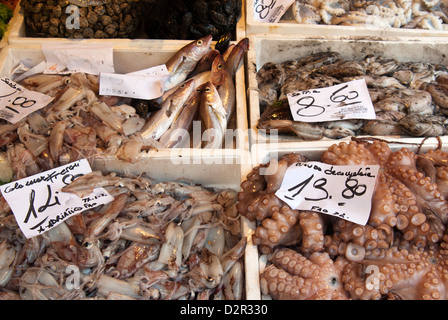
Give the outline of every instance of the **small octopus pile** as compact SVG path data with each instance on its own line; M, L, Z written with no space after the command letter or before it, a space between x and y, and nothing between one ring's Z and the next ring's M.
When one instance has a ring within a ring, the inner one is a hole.
M260 170L270 164L262 164L254 168L242 183L237 206L240 213L256 223L253 241L267 262L260 275L261 294L274 299L347 299L360 300L401 299L406 300L429 299L447 300L448 278L448 200L448 153L440 149L417 153L405 147L393 152L385 141L353 139L348 142L333 144L321 156L321 162L334 165L379 165L380 169L372 198L372 207L368 223L363 226L340 218L311 211L293 210L275 195L282 182L286 170L292 163L308 161L303 155L292 153L282 156L277 162L277 173L272 175L262 175Z
M309 24L343 25L352 26L371 26L383 28L388 28L392 27L397 28L437 30L446 30L448 21L448 9L445 1L435 0L381 0L377 1L367 0L298 0L293 3L288 13L281 18L284 20L289 20L289 14L296 23Z
M323 138L336 139L360 135L424 137L431 137L445 135L447 131L448 98L448 70L445 65L412 61L401 61L375 54L367 54L363 59L348 59L334 51L323 51L280 63L267 62L258 71L256 76L258 85L261 116L258 123L258 128L269 132L274 129L283 134L292 134L303 140L318 140ZM357 79L364 79L366 83L376 116L375 120L345 119L312 123L293 120L286 95L299 91L333 86Z

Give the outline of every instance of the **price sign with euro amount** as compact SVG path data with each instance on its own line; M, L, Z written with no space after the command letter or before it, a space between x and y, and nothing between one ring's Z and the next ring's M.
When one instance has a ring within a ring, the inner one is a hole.
M292 164L287 170L280 188L276 191L276 196L287 203L292 209L307 210L323 213L340 218L362 225L366 224L370 215L371 205L371 201L379 169L379 165L357 166L359 165L339 166L310 161Z
M376 115L367 86L364 79L359 79L329 87L316 89L305 90L288 94L287 97L294 121L311 122L333 121L347 119L375 119Z
M254 0L254 20L260 22L273 23L277 23L285 13L294 1L295 0Z
M16 123L31 113L39 109L44 107L54 99L47 95L37 92L29 90L18 84L6 77L0 78L0 118L4 119L11 123Z
M5 184L0 187L0 191L12 210L17 222L25 237L30 238L43 233L53 228L72 216L82 212L110 202L114 199L103 187L94 188L92 193L85 197L81 198L77 195L61 191L62 188L70 183L77 178L91 172L90 166L86 159L82 159L44 172Z

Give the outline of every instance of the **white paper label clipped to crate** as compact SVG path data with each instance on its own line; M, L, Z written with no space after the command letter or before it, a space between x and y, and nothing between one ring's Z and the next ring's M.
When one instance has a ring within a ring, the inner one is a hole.
M376 115L365 80L366 79L359 79L329 87L305 90L288 94L287 96L292 115L295 121L310 122L315 122L332 121L348 119L375 119Z
M287 203L293 209L314 211L337 217L362 225L367 224L371 209L371 201L379 169L379 165L370 165L366 166L350 165L339 166L310 161L311 162L301 162L291 165L286 172L281 187L276 191L276 196Z
M114 198L104 189L100 187L94 189L93 193L88 196L81 198L74 194L60 191L62 188L78 177L91 172L91 168L87 160L84 159L59 167L0 186L0 191L10 207L23 234L28 238L34 237L47 231L56 226L68 218L99 205L111 202Z
M39 109L45 107L54 98L45 94L29 90L6 77L4 77L0 79L0 118L4 119L11 123L16 123L31 113Z
M281 18L292 4L295 0L254 0L254 20L259 22L274 23L278 23Z
M70 44L66 43L62 44L48 43L44 43L42 46L42 51L45 57L46 63L46 68L43 73L54 74L67 74L79 72L84 73L98 75L102 72L114 72L113 47L112 45L104 45L100 44L96 45L92 45Z
M165 65L158 66L126 74L106 73L100 73L100 84L99 95L110 95L149 100L161 97L165 89L165 82L169 75L169 72Z

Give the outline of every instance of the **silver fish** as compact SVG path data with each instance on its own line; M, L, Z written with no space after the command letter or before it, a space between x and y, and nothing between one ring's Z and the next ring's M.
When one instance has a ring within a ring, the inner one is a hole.
M210 44L212 40L212 35L207 36L189 43L176 52L165 64L170 75L166 81L165 86L165 91L173 87L178 84L182 83L193 70L198 62L205 54L211 50Z
M192 92L196 81L192 79L186 82L168 97L163 103L160 110L153 112L147 120L140 133L140 135L144 143L148 143L159 139L163 133L167 131L184 106L185 103Z
M222 101L223 107L227 114L226 118L228 123L234 112L236 103L236 90L233 78L228 69L224 60L223 56L218 56L213 63L212 68L214 68L221 71L221 83L218 89L218 93ZM233 50L239 50L237 47Z
M203 88L206 85L203 85L193 91L182 110L171 126L161 137L159 141L163 148L177 148L182 147L189 137L189 132L191 128L192 124L194 120L197 116L199 110L199 106L201 101Z
M203 127L203 134L202 139L203 141L202 148L221 148L227 126L227 114L223 106L221 99L215 86L209 81L205 86L203 92L199 111Z

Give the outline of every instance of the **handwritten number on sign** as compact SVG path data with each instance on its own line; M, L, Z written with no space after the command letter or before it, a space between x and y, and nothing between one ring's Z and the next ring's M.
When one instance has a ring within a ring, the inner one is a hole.
M358 180L352 177L351 177L346 180L345 184L346 188L342 191L342 196L346 199L351 199L355 197L356 196L361 196L366 193L368 187L364 184L358 184Z
M254 4L255 10L256 13L260 15L258 16L262 19L265 19L268 15L270 11L275 5L277 1L278 0L270 0L264 1L266 0L256 0ZM266 5L265 3L266 1Z
M298 115L304 117L313 117L317 116L321 114L325 111L325 108L321 106L315 105L314 104L315 100L314 97L310 96L306 96L297 100L297 104L300 106L304 106L303 107L298 109L297 112ZM305 100L306 100L310 101L309 102L308 104Z
M330 100L335 103L340 103L344 105L347 105L360 103L360 101L356 101L348 103L344 101L348 100L351 100L356 99L359 95L357 91L352 91L348 92L348 95L340 94L341 95L336 95L340 93L340 92L348 87L348 85L345 85L332 93L331 97L330 95Z
M308 201L318 201L322 200L327 199L329 195L327 190L323 187L327 184L327 179L325 178L320 178L313 182L313 187L324 192L325 196L324 196L320 198L311 198L305 197L304 199ZM311 176L293 187L289 188L288 191L292 191L298 188L299 188L297 192L290 197L289 196L285 196L285 197L291 200L295 197L302 192L302 191L309 183L314 177L313 173Z
M367 190L367 186L364 184L359 184L358 180L352 177L348 177L345 182L345 188L341 194L343 198L347 199L351 199L357 196L361 196L365 194ZM318 198L311 198L305 197L304 199L308 201L318 201L327 199L331 198L328 192L325 188L327 182L327 178L319 178L313 182L312 186L314 189L322 191L324 195ZM290 196L285 196L285 198L292 200L300 194L304 189L314 178L314 174L305 179L296 185L286 190L291 192L297 189L295 193Z

